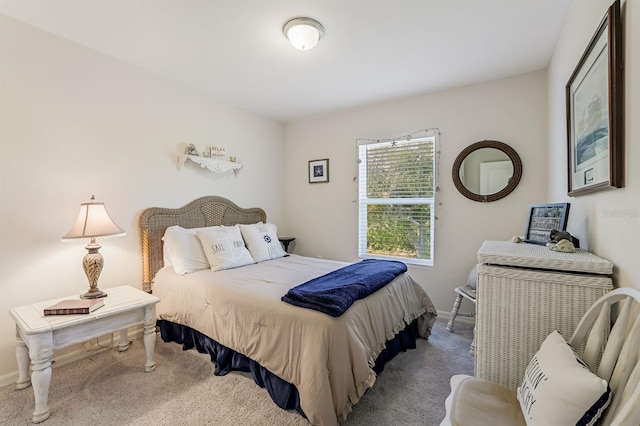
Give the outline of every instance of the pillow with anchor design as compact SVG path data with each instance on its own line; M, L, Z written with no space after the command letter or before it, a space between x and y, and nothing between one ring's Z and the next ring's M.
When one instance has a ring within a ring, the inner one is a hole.
M240 229L248 250L256 263L277 258L283 257L287 255L282 246L277 236L277 226L271 223L264 223L260 222L256 224L246 225L240 224Z

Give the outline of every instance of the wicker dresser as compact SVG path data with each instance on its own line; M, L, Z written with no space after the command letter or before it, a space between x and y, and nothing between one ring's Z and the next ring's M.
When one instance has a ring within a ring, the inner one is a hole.
M478 252L478 266L475 375L513 389L519 385L530 360L550 332L557 330L568 340L586 310L600 297L613 288L611 276L613 268L612 263L591 253L579 250L574 253L559 253L538 245L500 241L485 241Z

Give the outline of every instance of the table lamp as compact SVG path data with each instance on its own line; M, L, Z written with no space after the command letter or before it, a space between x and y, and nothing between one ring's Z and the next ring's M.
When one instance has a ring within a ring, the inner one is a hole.
M97 251L102 247L96 242L96 238L105 237L125 236L127 233L115 224L107 212L103 202L96 202L93 195L90 202L85 203L81 203L80 212L76 221L72 227L62 238L63 241L68 240L91 238L89 244L85 247L88 252L83 259L83 268L88 279L90 288L88 292L79 296L83 299L93 299L105 297L108 295L99 289L97 285L98 281L104 262L103 256Z

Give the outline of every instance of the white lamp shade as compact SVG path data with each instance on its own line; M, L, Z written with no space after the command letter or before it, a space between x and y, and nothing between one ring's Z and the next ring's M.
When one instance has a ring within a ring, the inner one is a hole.
M317 45L324 31L322 25L318 22L309 18L295 18L286 23L283 29L284 34L294 47L300 50L307 50L311 49Z
M63 240L72 239L82 239L100 237L113 237L126 235L126 232L116 225L110 217L106 210L104 203L92 201L88 203L82 203L78 217L75 223L72 227L62 238Z

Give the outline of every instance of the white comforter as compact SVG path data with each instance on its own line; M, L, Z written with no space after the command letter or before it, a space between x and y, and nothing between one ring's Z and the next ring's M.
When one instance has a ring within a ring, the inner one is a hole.
M153 293L162 300L157 306L157 318L188 326L199 331L220 343L256 361L271 372L297 387L299 394L301 407L313 425L335 425L345 420L352 407L375 381L376 376L372 368L377 357L384 348L385 342L418 317L421 336L427 338L436 315L435 308L424 290L407 274L401 275L382 289L364 299L355 302L345 314L337 318L312 310L298 307L282 302L281 298L290 288L348 264L346 263L291 255L286 257L228 270L213 272L206 270L182 276L177 275L170 266L159 271L154 280Z

